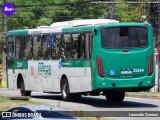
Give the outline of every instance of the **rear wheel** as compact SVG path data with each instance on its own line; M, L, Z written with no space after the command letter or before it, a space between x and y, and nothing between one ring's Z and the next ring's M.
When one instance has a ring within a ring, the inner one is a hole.
M122 102L123 101L125 96L125 92L123 91L105 91L105 95L108 102Z
M23 79L20 83L20 91L22 96L30 96L31 95L31 91L27 91L26 92L25 87Z
M77 93L70 93L69 85L67 80L65 79L63 79L61 89L62 96L63 100L68 101L79 101L81 98L81 94Z

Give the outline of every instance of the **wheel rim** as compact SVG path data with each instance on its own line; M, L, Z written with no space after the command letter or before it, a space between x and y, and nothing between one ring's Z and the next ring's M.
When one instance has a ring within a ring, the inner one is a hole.
M62 93L64 98L68 97L67 96L67 86L65 82L63 85L63 88Z

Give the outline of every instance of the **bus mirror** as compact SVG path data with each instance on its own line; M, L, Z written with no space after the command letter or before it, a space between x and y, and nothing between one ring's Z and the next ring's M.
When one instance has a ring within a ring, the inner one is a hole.
M98 34L98 30L96 29L94 29L94 35L97 35Z

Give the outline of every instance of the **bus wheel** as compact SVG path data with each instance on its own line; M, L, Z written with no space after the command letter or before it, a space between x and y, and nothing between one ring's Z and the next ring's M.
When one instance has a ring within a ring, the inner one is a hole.
M62 96L63 100L67 101L71 101L72 99L72 94L70 93L68 81L65 79L63 79L61 89Z
M105 95L108 102L122 102L123 101L125 96L125 92L123 91L105 91Z
M26 92L25 87L23 79L20 83L20 91L22 96L30 96L31 95L31 91L27 91Z

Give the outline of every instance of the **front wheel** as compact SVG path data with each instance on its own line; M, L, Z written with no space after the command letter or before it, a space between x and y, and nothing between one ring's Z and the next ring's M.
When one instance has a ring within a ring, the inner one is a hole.
M123 91L105 91L105 95L108 102L122 102L123 101L125 96L125 92Z
M25 88L24 81L21 81L20 84L20 91L22 96L30 96L31 95L31 91L26 91Z

